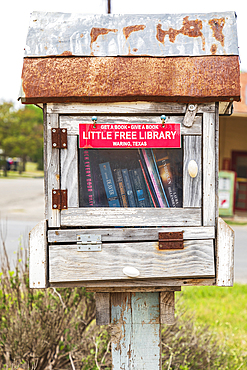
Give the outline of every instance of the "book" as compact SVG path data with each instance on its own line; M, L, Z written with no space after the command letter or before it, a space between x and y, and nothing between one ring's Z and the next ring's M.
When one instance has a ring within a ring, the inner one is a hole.
M127 195L128 199L129 207L136 207L136 204L134 195L130 179L128 169L122 169L122 174L124 182L125 188Z
M144 181L142 173L141 168L137 168L139 169L130 170L129 172L132 183L133 184L134 192L135 193L137 202L136 202L138 207L150 207L150 203L149 198L147 193L145 181Z
M155 161L151 149L141 149L147 168L154 188L156 195L158 199L159 205L162 208L168 207L168 202L167 198L162 182L160 178L159 172Z
M159 203L150 175L144 158L142 153L141 149L138 149L138 152L140 157L140 161L139 161L143 174L147 187L150 192L150 196L152 200L151 205L152 203L155 208L160 206ZM145 176L144 174L145 172Z
M120 204L118 196L113 177L111 169L110 164L109 162L107 162L99 164L100 170L102 177L108 203L110 207L120 207Z
M139 160L139 161L143 175L146 185L146 186L148 190L148 194L151 206L156 208L157 206L155 202L154 196L151 190L150 184L147 177L147 174L146 174L141 160Z
M90 159L91 153L90 155L90 150L86 149L81 149L79 152L79 166L80 180L79 184L80 188L80 197L79 202L80 206L87 207L94 207L95 205L94 190L93 171L92 167L92 163Z
M168 151L166 150L155 150L154 154L158 168L162 183L165 189L170 207L182 207L180 199L179 201L178 191L171 167L171 163L169 159Z
M102 178L101 173L98 166L100 162L100 154L98 149L90 149L90 161L92 169L93 176L93 180L94 198L95 207L108 207L108 203Z
M121 169L114 169L113 172L114 172L115 182L118 194L120 201L121 206L124 207L128 207L128 201L123 178Z

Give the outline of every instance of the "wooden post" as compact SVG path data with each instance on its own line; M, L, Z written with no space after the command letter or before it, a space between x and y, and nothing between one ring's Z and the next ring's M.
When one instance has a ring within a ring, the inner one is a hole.
M161 369L161 354L160 321L159 293L111 293L111 311L112 333L112 366L114 370L126 369L138 369L157 370Z

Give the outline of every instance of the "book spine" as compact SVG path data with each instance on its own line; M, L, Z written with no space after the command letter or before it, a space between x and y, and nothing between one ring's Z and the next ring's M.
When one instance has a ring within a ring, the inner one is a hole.
M144 170L144 168L141 160L139 160L139 161L143 175L148 191L148 193L151 205L156 208L157 208L157 206L155 202L155 200L150 187L146 174Z
M167 204L163 194L156 170L154 167L152 162L153 162L152 158L150 156L149 157L146 149L142 149L143 156L145 161L151 178L159 203L160 207L163 208L167 207Z
M161 178L167 193L169 201L171 207L179 207L179 201L177 192L174 183L172 176L169 159L167 155L160 160L158 161L158 165L160 172Z
M90 152L90 161L92 165L93 174L94 192L95 207L108 207L108 202L106 197L105 190L101 174L99 170L98 171L99 159L99 154L98 149L91 149Z
M114 175L115 177L117 190L118 192L121 205L121 206L126 207L128 207L128 202L127 195L125 189L124 182L122 174L121 169L114 169Z
M136 191L134 182L132 170L129 170L129 176L131 184L133 190L134 200L135 198L136 207L140 207L139 201L138 200Z
M104 185L107 198L109 206L112 207L120 207L120 204L113 177L109 162L99 164L100 169Z
M140 167L144 170L145 174L145 182L147 178L147 182L151 191L152 196L155 202L155 207L160 207L159 202L154 188L153 183L150 176L145 160L142 153L141 149L138 149L139 154L141 161L142 167Z
M126 191L128 199L129 205L129 207L136 207L136 204L134 196L130 179L129 174L127 169L123 169L122 172L122 174Z
M142 173L140 168L138 169L132 170L132 177L136 194L138 201L140 207L150 207L150 204L148 196L146 189L146 186L142 177Z
M156 158L155 157L152 148L151 151L153 162L156 170L157 176L158 174L158 179L161 186L162 191L164 195L165 200L168 208L170 207L169 204L165 190L163 185L162 180L160 176L159 170L156 162Z
M86 195L85 199L86 201L86 205L91 207L95 206L94 190L93 177L92 164L90 160L90 155L89 150L85 149L83 149L83 160L85 173L86 185Z

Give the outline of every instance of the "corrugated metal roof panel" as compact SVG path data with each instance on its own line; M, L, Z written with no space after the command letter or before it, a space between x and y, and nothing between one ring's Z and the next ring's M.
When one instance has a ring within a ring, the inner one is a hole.
M26 43L25 57L36 57L66 55L83 56L124 56L128 55L141 56L195 56L218 55L238 55L236 16L234 12L198 14L170 14L148 15L87 15L59 13L33 12L31 16L30 25Z
M213 56L209 57L169 57L165 58L145 57L134 58L130 57L77 57L25 58L23 67L22 102L28 103L61 102L101 102L146 100L150 101L197 102L230 101L239 100L240 89L238 56Z

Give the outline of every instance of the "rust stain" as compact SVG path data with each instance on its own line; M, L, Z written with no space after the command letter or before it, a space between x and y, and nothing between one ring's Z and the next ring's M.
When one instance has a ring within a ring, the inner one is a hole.
M73 55L71 51L65 51L61 54L59 55L61 56L72 56Z
M224 39L223 30L225 23L225 18L221 17L223 18L215 19L217 18L212 19L208 22L213 32L213 37L214 35L215 39L221 43L222 47L224 47Z
M59 235L59 232L57 231L54 232L56 233L54 234Z
M80 37L81 38L84 36L81 32Z
M217 45L216 44L212 44L211 49L210 50L212 55L215 55L217 51Z
M168 57L164 58L154 57L63 57L24 58L22 81L25 103L74 102L94 102L133 101L139 100L168 102L195 103L221 101L240 100L240 72L238 56L223 56L211 55L213 56L190 58L192 57Z
M147 27L144 25L134 25L132 26L128 26L123 28L123 33L127 41L131 33L144 30ZM128 55L132 55L131 51L131 47L129 44L128 46ZM134 53L135 52L139 50L136 48L133 49Z
M179 29L178 30L171 28L170 27L168 31L164 31L161 27L162 27L160 23L156 26L157 34L156 32L156 37L158 41L164 44L166 34L167 35L169 36L169 41L173 43L175 42L176 37L180 34L191 37L201 37L202 41L202 49L205 50L205 38L201 30L202 30L202 21L197 19L195 20L189 20L189 16L187 16L183 18L183 26Z
M139 50L136 48L131 49L134 51L132 52L137 52Z
M131 33L143 30L147 27L144 25L134 25L132 26L128 26L123 28L123 32L126 39L127 40Z
M118 29L114 29L102 28L93 27L91 30L90 34L91 38L90 46L91 50L91 55L93 55L92 48L93 43L97 41L98 36L102 35L102 36L106 35L111 32L115 32L114 33L118 32Z

